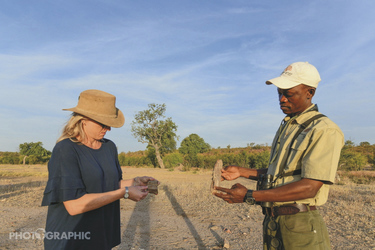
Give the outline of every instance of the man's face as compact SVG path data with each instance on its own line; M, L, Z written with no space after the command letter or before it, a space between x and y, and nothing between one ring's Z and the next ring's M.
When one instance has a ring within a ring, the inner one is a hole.
M286 114L292 117L301 113L308 108L311 104L311 100L315 92L315 89L302 84L301 84L289 89L282 89L278 88L279 102L281 110Z

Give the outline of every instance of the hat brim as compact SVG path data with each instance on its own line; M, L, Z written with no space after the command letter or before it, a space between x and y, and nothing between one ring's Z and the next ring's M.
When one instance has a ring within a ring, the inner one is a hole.
M296 82L291 80L287 78L282 75L280 76L267 81L266 82L267 85L271 85L272 84L276 86L281 89L288 89L292 88L301 84L300 82Z
M118 116L105 116L98 114L94 114L90 112L74 107L75 108L65 109L62 110L66 111L71 111L89 118L100 123L110 127L113 127L118 128L123 126L125 122L125 118L122 112L117 108L116 107L117 115Z

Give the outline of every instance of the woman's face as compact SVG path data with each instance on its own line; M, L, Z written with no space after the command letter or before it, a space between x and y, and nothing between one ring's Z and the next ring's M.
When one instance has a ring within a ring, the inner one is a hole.
M89 140L93 139L95 140L99 140L103 139L106 133L106 132L111 130L111 127L107 126L95 121L90 119L87 119L83 121L83 128L85 133Z

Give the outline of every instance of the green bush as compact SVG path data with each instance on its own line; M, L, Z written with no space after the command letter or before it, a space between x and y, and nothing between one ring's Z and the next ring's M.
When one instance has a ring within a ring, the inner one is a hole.
M171 153L164 156L163 159L164 163L166 168L171 169L178 166L183 163L184 160L182 155L180 153L176 152L175 153Z
M151 166L153 165L150 160L146 155L142 154L136 154L132 153L126 154L122 152L123 153L120 153L118 157L120 165L123 166L133 166L138 167L147 166Z
M340 161L340 169L348 171L358 171L363 169L366 165L368 161L366 156L358 152L351 151L347 150L343 150L341 154Z
M212 169L218 159L222 160L224 166L233 165L242 167L255 168L267 168L270 154L269 150L262 150L258 151L250 152L243 151L235 153L223 153L221 154L216 151L212 153L200 154L197 155L197 159L195 160L196 164L194 165L188 165L191 167L196 167L204 169ZM193 159L189 159L191 163ZM186 162L189 160L185 158Z
M255 154L250 155L249 160L249 167L252 168L258 169L267 168L268 166L269 161L270 153L269 151L262 151L262 152Z
M13 152L0 152L0 163L3 164L20 164L20 157L19 153ZM22 159L21 162L22 164Z
M198 163L198 167L204 169L212 169L214 166L216 162L220 157L216 155L208 155L198 154L197 157Z

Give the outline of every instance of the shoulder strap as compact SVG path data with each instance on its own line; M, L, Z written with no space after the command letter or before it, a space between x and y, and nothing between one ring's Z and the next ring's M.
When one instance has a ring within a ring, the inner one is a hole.
M318 114L304 122L304 123L301 124L298 130L294 136L291 142L290 147L294 141L304 129L306 129L311 122L322 117L324 117L326 116L322 114ZM289 149L289 151L288 155L289 155L291 146Z
M303 130L309 126L311 122L318 119L322 117L326 117L326 116L322 114L318 114L309 119L300 125L299 129L298 130L291 141L288 152L287 157L288 158L290 154L292 145L295 140ZM285 166L280 170L280 174L275 178L275 181L279 178L287 176L300 175L301 173L301 169L296 170L288 172L284 172L284 170Z

